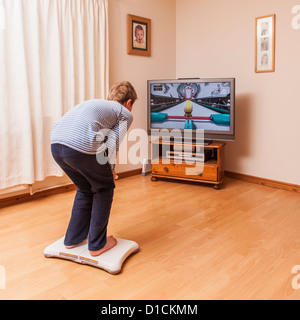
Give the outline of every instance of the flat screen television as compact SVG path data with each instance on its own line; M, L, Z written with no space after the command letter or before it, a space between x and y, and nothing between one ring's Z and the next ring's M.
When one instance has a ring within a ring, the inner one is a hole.
M147 84L148 102L148 134L164 136L165 132L175 129L179 129L183 135L186 129L195 140L197 129L203 130L205 140L226 140L231 141L235 139L235 78L216 78L196 79L192 79L156 80L148 80Z

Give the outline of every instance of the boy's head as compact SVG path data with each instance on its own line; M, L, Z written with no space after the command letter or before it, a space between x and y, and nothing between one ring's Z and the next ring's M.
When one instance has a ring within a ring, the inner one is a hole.
M137 99L137 95L135 90L131 83L127 81L123 81L115 84L110 88L107 100L111 100L116 101L125 106L130 102L131 107Z

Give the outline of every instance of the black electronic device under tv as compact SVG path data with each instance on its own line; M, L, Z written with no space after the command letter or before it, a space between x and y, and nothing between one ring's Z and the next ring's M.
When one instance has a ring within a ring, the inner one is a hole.
M201 79L189 78L191 79L157 80L148 80L147 84L148 102L147 100L148 112L148 134L163 136L168 134L172 129L179 129L184 138L184 130L189 130L194 141L196 137L196 130L200 129L204 130L204 140L224 140L231 141L235 139L235 78L206 78Z

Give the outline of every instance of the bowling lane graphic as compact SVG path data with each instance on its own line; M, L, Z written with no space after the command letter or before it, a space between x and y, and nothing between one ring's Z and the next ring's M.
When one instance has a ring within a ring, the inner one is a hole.
M229 130L229 126L230 116L227 114L223 114L213 110L212 109L194 102L188 100L178 104L165 109L159 112L153 112L151 116L152 124L152 128L183 129L195 129L212 130L210 131L219 130ZM189 109L189 103L192 110L189 116L186 112L187 109ZM215 119L222 119L218 120Z

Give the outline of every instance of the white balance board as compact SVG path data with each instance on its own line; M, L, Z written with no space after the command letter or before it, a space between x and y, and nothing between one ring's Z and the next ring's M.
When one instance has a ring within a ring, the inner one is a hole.
M48 258L59 258L68 260L79 263L84 264L90 265L104 270L112 274L117 274L121 271L123 263L130 255L139 251L139 245L134 241L116 238L117 242L116 246L100 255L95 257L90 255L88 248L87 240L81 244L74 248L70 249L66 249L64 245L64 237L63 237L47 247L44 251L44 256Z

